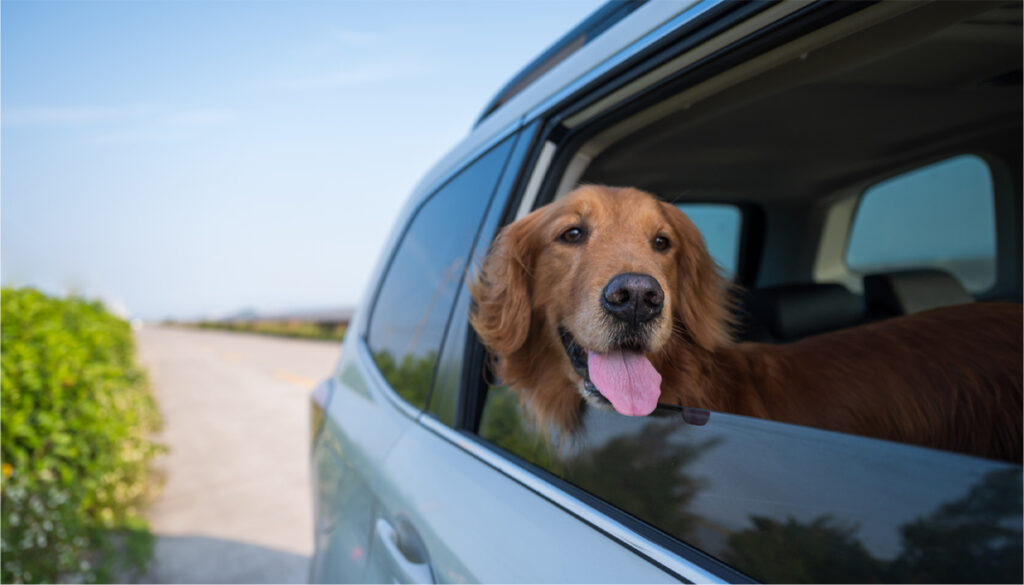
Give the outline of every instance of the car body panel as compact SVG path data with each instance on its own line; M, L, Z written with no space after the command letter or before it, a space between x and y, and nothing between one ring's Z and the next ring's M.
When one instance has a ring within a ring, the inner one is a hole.
M403 514L417 527L430 552L430 560L437 582L563 582L570 583L637 582L664 583L678 580L558 506L423 426L419 424L402 437L383 465L378 516L393 518ZM386 570L369 574L373 582L386 575ZM372 558L385 567L388 561Z
M359 359L359 340L353 337L346 340L338 371L328 384L332 387L326 407L322 429L318 432L313 450L313 481L316 510L315 554L311 569L311 580L317 582L362 582L371 545L373 515L377 504L378 478L378 462L383 461L402 435L415 425L414 421L381 392L380 374L374 370L372 360ZM345 555L343 560L336 555Z

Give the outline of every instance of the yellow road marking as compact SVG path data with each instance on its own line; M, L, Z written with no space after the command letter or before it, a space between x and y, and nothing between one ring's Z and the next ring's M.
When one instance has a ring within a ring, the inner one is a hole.
M223 358L233 363L242 363L242 357L239 353L231 351L227 351L222 354Z
M311 390L317 385L316 381L286 370L278 369L273 372L274 377L283 381L297 385L304 388L304 389Z

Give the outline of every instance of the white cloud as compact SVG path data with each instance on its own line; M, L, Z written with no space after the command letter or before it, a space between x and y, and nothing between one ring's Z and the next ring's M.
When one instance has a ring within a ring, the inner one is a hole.
M0 119L5 126L122 126L129 124L139 127L189 127L219 125L230 123L239 118L239 111L227 108L208 108L164 109L141 105L129 106L46 106L12 107L4 108L0 114Z
M93 138L94 142L98 144L120 144L161 142L173 139L181 136L181 132L174 132L164 128L143 127L109 131L96 134Z
M215 128L230 124L241 118L241 113L237 110L225 108L198 108L166 111L140 122L109 129L95 136L95 142L102 144L118 144L148 142L158 142L190 137L197 131L207 128Z
M150 113L151 108L144 106L32 106L28 107L9 107L3 108L0 118L4 126L19 125L47 125L54 126L85 125L102 123L142 117Z

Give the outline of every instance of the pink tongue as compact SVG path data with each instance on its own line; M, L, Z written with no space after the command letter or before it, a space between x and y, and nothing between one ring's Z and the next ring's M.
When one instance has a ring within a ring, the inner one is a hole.
M631 416L646 416L655 410L660 393L661 376L654 368L642 353L619 351L603 354L591 351L587 354L590 379L604 397L608 399L619 413Z

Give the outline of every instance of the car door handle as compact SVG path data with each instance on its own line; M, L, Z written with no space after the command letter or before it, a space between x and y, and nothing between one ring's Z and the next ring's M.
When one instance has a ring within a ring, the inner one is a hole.
M383 518L378 518L376 525L376 536L392 569L395 583L415 583L430 584L435 583L426 547L422 540L410 521L404 515L399 515L396 519L394 524Z

